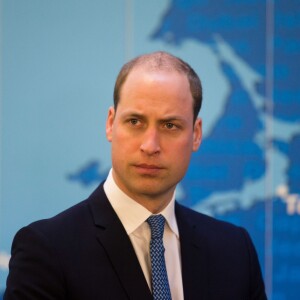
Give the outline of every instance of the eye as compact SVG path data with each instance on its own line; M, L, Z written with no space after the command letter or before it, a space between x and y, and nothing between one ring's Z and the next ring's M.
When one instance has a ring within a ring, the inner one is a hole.
M169 122L165 124L165 127L168 129L173 129L177 126L174 124Z
M131 125L135 126L139 124L139 120L137 119L130 119L129 122Z

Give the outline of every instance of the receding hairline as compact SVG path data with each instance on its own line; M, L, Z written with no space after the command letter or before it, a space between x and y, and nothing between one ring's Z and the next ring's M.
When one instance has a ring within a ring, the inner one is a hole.
M194 101L193 108L194 106L194 120L195 120L201 108L202 100L202 87L201 82L198 76L191 66L180 58L173 55L167 52L161 51L158 51L147 54L143 54L131 60L124 65L119 73L115 84L114 93L114 105L116 110L120 99L120 94L123 86L128 76L133 70L137 69L141 69L147 71L162 71L173 72L175 71L181 74L185 75L188 80L190 88L191 93Z
M148 71L177 71L180 73L184 73L188 71L188 69L185 62L179 58L172 55L166 52L161 51L157 51L149 54L145 54L137 57L128 63L130 63L130 70L129 72L136 68L143 68Z

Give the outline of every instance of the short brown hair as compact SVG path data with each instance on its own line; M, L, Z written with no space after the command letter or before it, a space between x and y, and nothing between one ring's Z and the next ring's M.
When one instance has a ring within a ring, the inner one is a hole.
M120 99L121 89L126 80L127 77L134 67L140 66L144 66L148 69L155 70L167 70L171 71L173 70L177 71L186 75L189 82L190 88L191 93L193 98L193 109L194 121L195 121L201 108L202 102L202 87L201 82L198 76L191 66L187 63L181 59L166 52L162 51L159 51L148 54L145 54L137 57L131 60L124 65L121 69L117 77L114 89L114 106L116 110Z

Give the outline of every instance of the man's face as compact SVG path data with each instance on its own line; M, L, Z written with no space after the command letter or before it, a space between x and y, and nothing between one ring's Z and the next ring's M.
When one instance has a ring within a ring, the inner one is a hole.
M112 143L112 154L113 176L118 186L129 196L150 210L153 205L159 210L163 209L169 202L177 184L183 177L187 169L192 151L196 151L200 145L202 133L200 118L193 122L193 100L190 90L189 83L185 75L174 71L148 71L138 66L130 72L121 90L119 103L116 111L111 107L109 111L106 128L107 139Z

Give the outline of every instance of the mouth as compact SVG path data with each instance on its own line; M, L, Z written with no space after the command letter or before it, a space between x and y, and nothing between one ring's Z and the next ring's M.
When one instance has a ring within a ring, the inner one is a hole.
M148 164L136 164L135 166L139 168L152 169L162 169L162 167L158 165Z
M159 165L147 164L135 164L134 166L136 170L139 174L150 175L156 175L161 172L164 168L163 167Z

